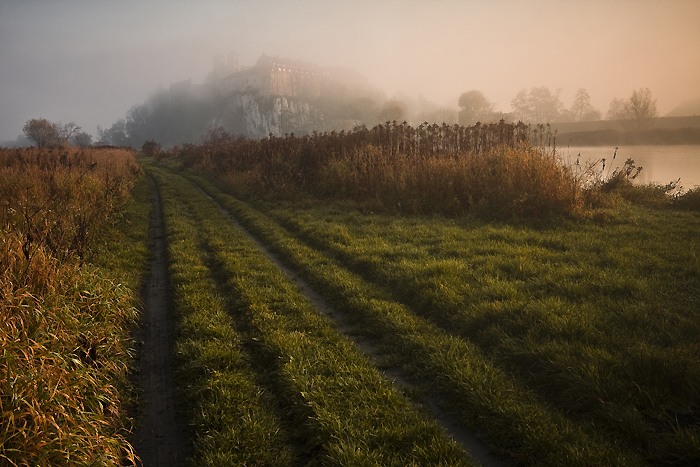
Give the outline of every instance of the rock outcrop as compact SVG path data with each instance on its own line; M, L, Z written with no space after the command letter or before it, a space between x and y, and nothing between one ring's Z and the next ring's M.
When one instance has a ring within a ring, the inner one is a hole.
M303 101L285 97L262 97L247 93L237 93L230 96L223 113L217 123L233 133L251 138L263 138L271 134L277 136L294 133L298 135L308 134L315 130L321 130L325 127L323 115L308 103Z

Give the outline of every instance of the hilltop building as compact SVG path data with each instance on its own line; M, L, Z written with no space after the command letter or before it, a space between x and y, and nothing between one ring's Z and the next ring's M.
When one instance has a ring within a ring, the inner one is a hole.
M226 93L241 92L256 93L264 97L279 96L289 97L312 96L319 94L322 77L328 73L318 67L293 60L270 57L263 54L252 67L243 68L236 64L237 69L233 72L221 77L219 81L221 89Z
M213 75L215 79L220 79L229 76L234 73L242 70L239 61L239 56L236 52L231 52L225 56L221 55L214 56L214 64Z
M220 58L215 61L214 75L217 79L219 89L227 94L237 92L254 93L264 97L316 97L331 89L341 86L348 90L362 88L367 86L366 79L353 70L347 69L322 67L295 60L272 57L262 54L255 64L250 67L239 66L237 54L229 54L225 60Z

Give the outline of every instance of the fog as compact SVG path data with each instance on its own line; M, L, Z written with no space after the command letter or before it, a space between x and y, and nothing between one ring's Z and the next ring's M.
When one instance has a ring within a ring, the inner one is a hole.
M252 65L262 53L323 65L355 68L388 96L398 95L420 97L455 109L461 92L478 89L503 112L510 112L510 102L521 89L543 86L561 90L561 100L568 107L579 87L587 89L593 106L605 114L612 98L627 98L635 88L650 88L662 116L688 99L700 96L700 1L647 1L639 0L587 1L482 0L464 1L236 1L21 1L0 0L0 141L12 140L22 133L22 126L31 117L76 123L95 136L97 126L109 127L133 106L146 100L154 91L186 78L200 84L212 69L214 55L238 52L241 64Z

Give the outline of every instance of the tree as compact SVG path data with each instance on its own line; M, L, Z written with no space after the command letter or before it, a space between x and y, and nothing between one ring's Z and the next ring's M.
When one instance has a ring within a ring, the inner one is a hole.
M610 103L608 111L606 115L606 120L621 120L625 119L625 108L626 104L625 99L613 98Z
M82 128L73 122L65 124L60 123L55 124L56 129L59 141L60 142L66 142L77 132Z
M98 125L99 144L105 145L122 146L129 146L130 144L126 128L126 121L123 119L119 119L108 129L103 129Z
M528 93L526 89L522 89L511 102L511 106L517 119L521 121L528 121L530 112L528 102Z
M494 112L493 107L493 103L486 98L483 93L477 90L473 90L462 93L458 100L458 105L460 108L458 115L458 121L461 125L470 126L478 122L484 122L492 120Z
M79 132L72 135L72 142L75 146L80 147L88 147L92 145L92 136L86 132Z
M23 132L29 140L35 143L39 147L46 147L56 145L63 143L67 143L72 136L82 128L72 122L65 124L60 122L56 123L51 122L46 119L42 118L40 119L32 119L26 122L23 128Z
M44 118L39 119L31 119L24 124L23 132L29 140L33 142L40 148L51 146L57 144L60 140L59 130L56 124L53 123Z
M600 120L601 114L598 110L594 109L590 103L590 97L586 89L580 87L575 96L570 111L573 121L589 121Z
M626 106L626 113L629 119L632 120L634 128L637 130L641 130L649 126L652 118L654 118L658 115L656 104L656 100L652 98L651 91L647 88L641 88L638 90L634 90Z
M638 90L634 90L630 98L626 100L616 98L612 100L606 117L611 120L626 120L631 128L638 131L648 127L651 122L651 119L656 117L658 113L656 105L656 100L652 98L651 91L647 88L641 88Z
M559 89L553 93L545 86L531 88L529 91L522 89L511 102L511 106L519 119L526 122L540 123L560 121L565 114L565 109L559 97L561 90Z

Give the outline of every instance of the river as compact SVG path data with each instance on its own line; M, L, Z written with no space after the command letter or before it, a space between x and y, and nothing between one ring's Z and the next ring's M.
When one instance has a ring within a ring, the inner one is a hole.
M611 173L616 168L622 166L628 158L634 160L635 166L644 167L635 181L646 184L651 182L665 184L680 179L680 184L685 190L700 186L700 145L681 145L661 146L651 145L647 146L619 146L612 168L609 165L615 152L615 147L606 146L594 147L570 147L558 148L557 151L567 160L575 162L580 153L580 164L606 158L606 166L604 174Z

